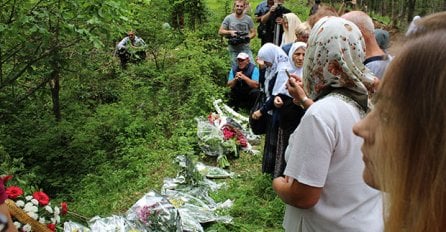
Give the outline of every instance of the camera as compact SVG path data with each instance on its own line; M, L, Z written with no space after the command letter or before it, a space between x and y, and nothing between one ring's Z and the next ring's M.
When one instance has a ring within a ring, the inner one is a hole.
M228 40L228 44L231 45L236 46L242 44L246 44L250 42L250 39L247 32L242 32L238 31L237 33L236 31L236 36L232 37L231 36Z

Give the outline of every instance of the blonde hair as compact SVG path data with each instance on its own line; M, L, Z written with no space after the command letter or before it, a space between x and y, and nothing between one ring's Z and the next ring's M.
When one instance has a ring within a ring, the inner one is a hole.
M446 93L446 29L430 32L408 41L399 55L393 60L385 74L377 97L378 101L376 107L380 115L382 131L380 134L386 143L381 147L378 155L370 157L373 164L372 169L379 187L386 193L385 231L412 231L441 232L446 228Z
M296 27L295 32L296 38L298 38L304 36L308 37L311 31L311 28L308 22L306 21L300 24Z

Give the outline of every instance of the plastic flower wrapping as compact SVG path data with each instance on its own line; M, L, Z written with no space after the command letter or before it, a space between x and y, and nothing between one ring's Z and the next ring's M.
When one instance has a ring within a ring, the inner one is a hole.
M126 215L126 219L137 224L142 224L147 231L169 231L176 232L174 231L182 232L181 223L181 219L178 210L163 196L153 191L151 191L146 194L140 199L127 211Z
M14 224L19 231L33 231L37 224L38 223L42 225L51 231L56 231L56 227L61 221L61 215L65 215L69 209L66 202L61 203L60 207L51 203L48 195L42 191L34 191L31 195L18 186L13 185L11 186L6 186L5 192L8 196L8 198L15 205L14 209L10 209L11 212L15 212L16 215L13 214L13 218ZM5 184L13 177L11 176L7 176L2 178Z
M194 162L185 155L178 155L174 161L179 164L180 169L175 178L165 178L160 193L152 190L147 193L128 209L124 215L114 215L104 218L96 216L88 221L88 227L75 222L70 221L64 223L64 231L67 232L109 232L176 232L185 231L204 232L202 224L214 222L231 223L233 218L225 214L225 210L232 206L232 201L229 199L221 203L216 202L208 195L209 191L215 191L220 189L225 186L225 182L218 184L210 179L215 178L230 178L234 174L220 168L209 166L199 162Z
M197 124L197 135L199 139L198 145L206 155L212 156L216 156L220 168L226 168L230 166L227 156L236 158L239 157L240 151L243 150L255 153L257 152L252 149L251 142L256 142L259 140L259 136L253 134L249 127L249 121L247 117L239 114L223 103L221 99L214 101L214 106L217 112L218 113L211 113L206 119L203 117L196 118Z

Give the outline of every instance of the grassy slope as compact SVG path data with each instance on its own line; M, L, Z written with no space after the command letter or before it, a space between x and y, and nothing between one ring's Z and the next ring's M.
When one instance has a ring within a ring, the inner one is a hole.
M171 157L175 154L180 154L178 141L153 141L153 144L147 145L147 150L135 151L128 158L128 167L124 170L115 170L115 166L105 164L100 167L97 174L89 176L81 182L82 189L74 197L74 201L70 202L71 210L89 218L97 215L105 217L124 212L145 193L151 190L159 190L162 184L162 180L167 177L174 177L176 173L176 167L172 162ZM216 201L222 201L229 199L234 200L234 205L228 212L234 219L232 225L216 224L206 225L205 231L282 231L281 227L284 205L271 188L271 178L261 174L261 165L262 159L261 155L242 154L239 159L231 160L231 171L235 172L238 176L232 179L226 180L228 188L211 194ZM224 10L225 1L213 0L208 0L208 6L214 13L215 21L221 21L224 16ZM301 0L287 2L287 6L295 12L304 12L299 15L307 15L307 8L299 7ZM252 40L254 54L260 46L259 39ZM251 1L252 12L260 0ZM80 221L78 217L73 220ZM152 154L154 150L158 154ZM261 150L261 146L256 148Z

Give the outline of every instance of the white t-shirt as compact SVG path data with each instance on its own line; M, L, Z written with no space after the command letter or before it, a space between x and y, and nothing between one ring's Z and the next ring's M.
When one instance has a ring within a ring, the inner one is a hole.
M364 166L360 149L363 140L353 134L352 127L361 117L359 109L351 99L338 95L329 95L313 104L307 111L298 127L291 136L285 155L287 165L284 174L292 177L301 183L316 187L322 187L321 195L317 204L309 209L302 209L287 205L283 225L286 231L303 231L358 232L365 231L370 232L383 231L382 201L380 192L367 186L362 178Z

